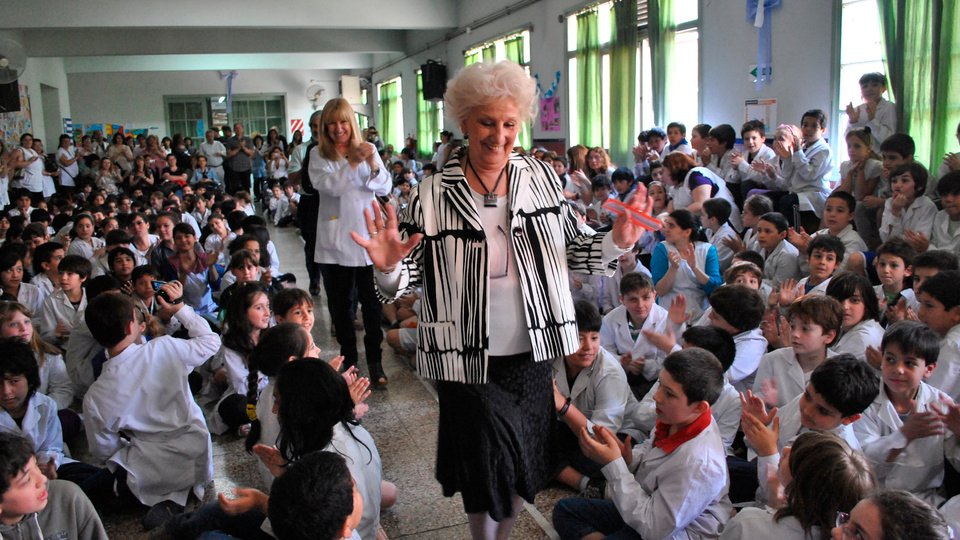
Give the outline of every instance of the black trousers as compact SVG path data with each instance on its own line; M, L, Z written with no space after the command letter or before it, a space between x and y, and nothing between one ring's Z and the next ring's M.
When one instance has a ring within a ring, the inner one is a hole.
M355 287L361 310L365 332L364 339L365 353L370 376L375 377L382 373L382 355L381 344L383 337L381 325L382 305L376 294L372 266L356 267L349 267L332 264L321 264L320 268L327 297L328 306L340 348L340 353L344 358L343 368L358 365L358 356L356 332L353 325L354 315L351 294Z
M315 262L315 248L317 231L318 211L319 202L318 195L302 193L297 210L297 216L304 245L305 262L308 273L311 288L318 287L321 279L320 272L320 265Z
M235 194L239 191L249 191L250 189L251 170L239 171L230 169L225 171L225 186L228 193Z

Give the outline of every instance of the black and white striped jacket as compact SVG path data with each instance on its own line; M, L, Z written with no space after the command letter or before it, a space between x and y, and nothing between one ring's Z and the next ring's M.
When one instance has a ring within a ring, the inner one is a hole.
M476 384L486 382L487 364L489 304L487 247L481 221L457 156L447 162L442 172L425 179L412 193L411 200L401 219L401 233L423 232L425 237L402 264L398 291L388 302L415 287L422 286L417 362L418 372L427 378ZM603 234L585 235L579 230L575 214L564 202L560 181L551 167L535 159L513 154L508 162L510 238L517 262L534 360L544 361L572 353L580 346L568 279L568 271L613 274L617 260L601 261Z

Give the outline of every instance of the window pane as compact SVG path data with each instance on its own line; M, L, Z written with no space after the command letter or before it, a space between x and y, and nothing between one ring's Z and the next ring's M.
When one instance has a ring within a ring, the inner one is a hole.
M568 132L569 140L568 147L579 144L579 120L576 114L577 92L577 59L573 57L568 60L568 102L568 112L569 122Z
M569 16L567 19L567 52L575 52L576 50L577 39L576 22L576 16Z
M841 48L841 65L880 59L883 57L882 36L876 0L860 0L843 6L842 11Z
M202 103L196 102L190 102L185 104L184 109L186 119L197 119L202 117L203 113L202 109L203 109Z
M601 105L602 117L601 121L602 127L602 144L605 149L611 147L610 134L610 102L612 98L610 88L610 54L604 54L601 58Z
M649 43L649 39L644 39L641 45L642 67L641 80L642 78L641 106L640 108L642 116L641 125L645 128L653 127L654 121L653 101L651 49Z
M278 117L282 117L283 113L283 107L282 100L278 99L268 100L265 102L266 112L266 116Z
M698 30L690 30L676 34L675 45L675 57L684 59L683 63L672 66L672 74L670 108L667 118L671 121L679 121L689 126L695 125L699 117L699 107L698 94L699 90L698 73Z
M687 22L695 20L698 18L698 0L673 0L674 14L675 20L677 24L681 24ZM741 4L736 4L738 10L741 8Z
M598 6L598 25L599 43L602 45L610 43L611 31L611 16L612 3L608 2Z

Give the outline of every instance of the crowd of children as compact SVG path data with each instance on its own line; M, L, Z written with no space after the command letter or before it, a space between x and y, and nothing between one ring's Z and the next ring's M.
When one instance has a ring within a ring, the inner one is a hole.
M737 131L730 125L686 127L676 122L641 133L633 167L615 167L603 148L572 147L563 155L534 148L535 156L551 164L584 230L607 230L616 218L607 201L625 201L646 187L663 228L650 232L604 276L569 275L581 348L553 361L558 483L578 493L557 503L552 518L560 538L828 538L946 538L960 523L960 404L960 173L949 163L934 175L914 159L913 140L897 130L882 75L868 74L860 80L865 104L848 108L847 159L838 168L824 139L827 117L820 109L804 113L798 126L780 125L767 146L767 126L753 119ZM45 198L15 190L11 208L0 213L0 376L0 533L104 539L98 513L144 506L144 526L181 539L216 531L234 538L376 538L381 510L394 502L397 488L383 479L377 445L361 424L371 383L338 358L322 362L312 336L315 302L282 267L267 227L297 224L298 186L285 178L292 159L276 144L261 153L263 170L255 193L223 194L218 172L203 154L180 164L176 153L156 172L155 148L129 160L131 175L114 175L108 157L98 157L96 180ZM244 435L269 490L242 488L184 514L188 502L202 500L213 479L211 433ZM410 149L378 148L394 175L394 191L380 202L403 213L418 179L435 172L459 143L446 132L432 163L421 166ZM415 292L383 309L388 343L404 356L415 353L419 302ZM72 459L68 445L85 432L90 464ZM21 169L29 157L25 151L6 163Z

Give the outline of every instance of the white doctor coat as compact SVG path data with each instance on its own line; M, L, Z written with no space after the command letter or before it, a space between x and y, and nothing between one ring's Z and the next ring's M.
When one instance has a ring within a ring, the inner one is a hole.
M613 310L604 317L600 332L601 346L617 358L630 351L634 359L645 358L645 363L641 375L648 381L656 380L667 354L649 343L643 335L643 330L648 330L660 333L666 333L669 329L673 331L675 337L679 337L685 329L685 323L678 326L669 320L668 311L657 304L653 304L649 313L641 328L641 332L635 340L631 338L627 309L621 305Z
M90 453L114 471L118 465L128 472L127 485L141 503L152 506L167 499L184 506L191 491L202 499L205 484L211 480L213 472L211 440L199 405L194 401L187 382L187 375L217 350L221 344L220 337L211 330L208 323L188 306L183 306L175 316L189 332L190 340L184 340L165 336L156 338L144 344L132 344L118 355L108 359L99 378L90 387L83 401L84 421Z

